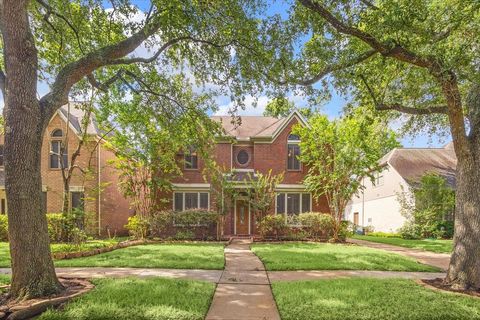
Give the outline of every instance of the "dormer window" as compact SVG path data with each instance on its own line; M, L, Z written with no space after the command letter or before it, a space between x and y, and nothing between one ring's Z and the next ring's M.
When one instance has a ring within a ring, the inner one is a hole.
M184 168L187 169L193 170L194 169L198 169L198 156L196 151L195 148L191 147L185 152L184 157Z
M50 148L49 161L51 169L59 169L68 167L68 149L63 140L64 136L63 134L63 130L59 129L55 129L51 135ZM60 159L62 159L62 164Z
M299 136L294 134L290 134L288 137L287 142L287 152L288 156L287 163L287 170L293 171L297 171L301 170L301 166L300 161L298 157L300 156L300 148L299 144L300 142L300 138Z

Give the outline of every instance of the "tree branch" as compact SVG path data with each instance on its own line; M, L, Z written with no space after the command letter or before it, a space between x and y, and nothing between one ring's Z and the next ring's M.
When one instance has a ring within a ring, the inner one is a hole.
M116 60L125 56L132 52L160 28L160 23L146 26L131 36L115 44L109 45L96 50L77 60L66 65L58 74L52 86L52 90L46 95L40 99L40 104L45 113L45 119L51 119L58 106L68 103L68 94L72 86L86 76L90 74L95 70L100 67L112 64Z
M404 106L398 103L386 104L378 100L376 96L372 87L368 83L363 75L359 75L373 101L376 110L381 111L393 110L409 114L418 115L443 114L448 114L448 108L446 105L434 106L423 108L410 107Z
M315 76L309 79L304 80L300 80L294 81L298 84L303 85L311 85L317 82L327 75L333 72L346 69L353 66L361 63L376 54L377 52L376 50L372 49L361 54L355 58L349 61L342 63L335 64L327 66Z
M439 114L443 114L448 115L448 107L445 105L434 106L430 106L425 108L418 108L405 106L398 103L388 104L380 103L375 105L376 110L382 111L393 110L398 111L404 113L415 115L424 115Z
M437 65L432 60L420 57L414 53L410 51L398 44L393 45L383 43L378 40L372 35L357 28L348 25L343 21L334 16L331 12L318 2L314 0L299 0L304 6L317 13L331 25L334 29L340 33L356 37L364 42L384 56L392 56L403 62L407 62L414 65L425 68L431 68Z

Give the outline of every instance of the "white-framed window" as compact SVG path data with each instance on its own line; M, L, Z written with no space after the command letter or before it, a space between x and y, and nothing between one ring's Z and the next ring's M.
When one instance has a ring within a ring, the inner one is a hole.
M288 216L297 215L301 213L308 212L312 211L311 193L286 192L284 193L277 193L276 200L276 214L282 214Z
M300 142L300 138L299 136L294 134L290 134L287 139L287 170L292 171L297 171L301 170L301 165L300 161L298 157L300 156L300 148L299 144Z
M183 192L174 192L173 199L173 207L174 211L184 211L190 209L204 209L209 210L210 196L209 192L199 191L201 192L189 191Z
M68 168L68 150L67 146L63 143L63 131L60 129L56 129L52 132L51 137L50 146L49 159L50 169L61 169L62 165L61 161L63 161L63 169Z
M377 187L382 186L384 183L384 176L382 171L376 171L374 175L374 186Z

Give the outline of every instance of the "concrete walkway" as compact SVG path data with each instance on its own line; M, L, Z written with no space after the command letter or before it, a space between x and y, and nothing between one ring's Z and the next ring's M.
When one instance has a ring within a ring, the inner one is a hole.
M217 286L213 300L205 320L211 320L220 319L227 320L231 319L240 320L245 319L252 320L256 319L269 320L281 320L272 293L268 276L263 264L250 250L250 246L251 241L237 239L225 248L226 267Z
M355 239L350 239L350 238L346 241L359 245L369 247L377 249L381 249L403 255L414 259L421 263L437 267L444 271L446 271L448 268L450 260L450 255L442 253L437 253L416 249L409 248L398 246Z
M115 277L121 278L124 277L161 277L207 281L216 283L220 282L220 279L223 272L222 270L210 270L188 269L167 269L145 268L120 268L98 267L88 267L68 268L56 268L56 272L58 276L65 277L92 278ZM0 268L0 274L11 274L11 269L9 268Z

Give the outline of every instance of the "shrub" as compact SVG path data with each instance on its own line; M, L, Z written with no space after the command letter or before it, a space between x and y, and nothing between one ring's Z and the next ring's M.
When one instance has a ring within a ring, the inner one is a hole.
M419 239L422 237L421 234L421 227L418 225L411 222L406 222L400 229L399 231L403 239L411 240L415 239Z
M135 239L145 239L148 233L149 225L148 220L142 217L136 215L128 218L128 222L125 226L125 227L129 232L130 235Z
M218 215L216 212L210 211L203 209L191 209L193 210L188 210L180 212L173 212L174 217L174 221L175 225L178 225L184 227L191 227L208 226L213 224L218 221Z
M309 235L309 233L304 230L300 227L293 227L289 226L286 232L285 236L281 237L284 239L287 240L299 241L303 240L308 239Z
M322 238L327 238L331 236L333 231L334 222L333 218L330 214L326 214L314 212L310 212L306 213L299 214L299 220L304 229L310 237L315 239Z
M438 238L449 239L453 238L454 232L454 222L452 221L443 221L439 223L437 227L437 236Z
M161 237L165 235L165 234L172 225L173 223L173 212L171 211L162 211L152 215L149 219L149 226L150 236L155 237Z
M341 241L345 241L347 237L354 235L350 228L351 221L344 220L340 222L340 224L338 234L338 239Z
M0 215L0 241L8 241L8 219L7 215Z
M48 231L51 242L61 242L66 241L67 237L68 228L68 223L66 217L61 213L49 213L45 216L47 216Z
M266 215L258 222L257 226L260 233L262 237L272 236L278 239L280 235L281 235L287 230L287 226L284 215Z
M194 240L195 238L195 234L193 231L189 230L185 230L181 231L177 231L174 237L172 237L176 240Z

